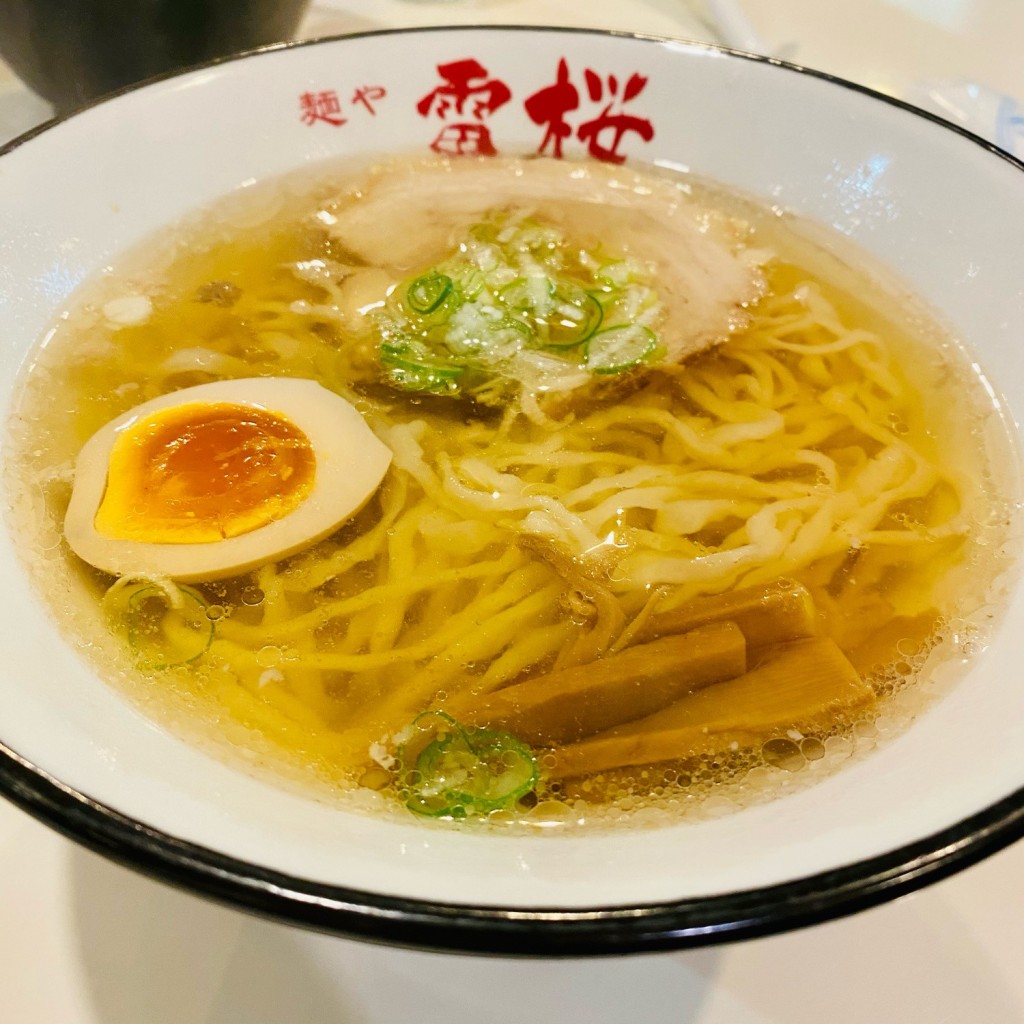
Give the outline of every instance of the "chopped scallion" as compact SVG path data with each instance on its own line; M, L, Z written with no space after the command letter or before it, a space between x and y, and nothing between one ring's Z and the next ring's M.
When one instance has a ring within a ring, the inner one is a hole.
M658 296L642 265L628 257L617 260L582 249L563 236L559 229L522 216L496 213L470 228L451 255L396 289L374 317L379 333L379 360L387 382L401 390L446 395L467 394L486 404L496 404L526 390L558 391L578 387L588 373L608 375L624 371L650 358L658 348L657 338L646 325L655 325L659 314Z
M626 371L642 363L654 353L657 347L657 337L650 329L636 324L631 324L601 330L592 335L587 344L585 366L591 372L599 374L614 374Z
M452 280L448 275L436 272L430 272L415 279L409 286L406 292L406 301L411 309L418 314L424 315L432 313L440 307L452 292L453 284Z
M381 355L382 366L387 370L390 381L398 387L404 390L434 394L449 394L456 390L458 380L465 371L463 367L442 365L419 359L407 349L396 347L386 348L382 346Z
M120 592L116 605L108 606L123 630L139 666L145 669L160 670L187 664L196 660L206 652L214 638L215 623L201 594L189 587L178 585L181 602L176 607L164 587L149 583L138 583Z
M556 302L553 312L547 317L545 347L554 349L573 348L585 341L597 330L602 321L604 311L598 299L591 293L581 288L569 285L561 288L556 294Z
M432 817L468 818L511 806L536 786L538 775L536 759L529 747L509 733L463 726L444 712L427 712L417 718L414 724L419 735L401 749L402 776L401 783L406 794L406 806L415 813Z

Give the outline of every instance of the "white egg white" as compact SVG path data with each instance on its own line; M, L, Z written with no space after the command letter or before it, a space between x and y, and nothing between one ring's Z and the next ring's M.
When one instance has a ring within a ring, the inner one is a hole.
M74 486L64 523L65 537L72 550L87 563L116 576L141 575L195 582L225 578L292 554L327 536L358 511L377 490L391 462L391 452L374 434L354 405L312 380L285 378L244 378L215 382L182 389L141 404L103 426L82 448L76 464ZM279 519L240 535L202 543L156 543L107 537L96 530L94 522L106 489L111 452L119 435L142 418L162 410L196 402L231 403L281 415L306 435L315 454L316 468L311 494L296 508Z

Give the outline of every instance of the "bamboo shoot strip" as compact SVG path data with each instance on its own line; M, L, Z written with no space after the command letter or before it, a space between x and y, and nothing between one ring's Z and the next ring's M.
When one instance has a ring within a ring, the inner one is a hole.
M568 778L614 769L719 753L735 744L747 749L793 727L810 730L829 726L839 713L852 711L874 700L874 694L831 639L814 637L784 645L761 665L743 675L685 696L664 710L554 752L555 762L547 774L554 778Z
M662 636L684 632L709 623L728 620L736 623L751 647L781 643L815 635L818 631L815 608L810 593L801 583L788 579L778 579L767 585L752 587L701 599L664 612L655 612L643 625L633 641L646 641Z
M466 698L446 705L445 710L467 724L506 730L525 742L545 744L571 742L662 709L680 697L712 683L739 675L746 670L746 646L740 631L733 623L715 623L692 631L634 647L592 663L553 672L498 690L481 702Z

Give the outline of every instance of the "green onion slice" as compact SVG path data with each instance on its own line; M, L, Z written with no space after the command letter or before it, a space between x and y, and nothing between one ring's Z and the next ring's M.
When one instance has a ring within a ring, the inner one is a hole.
M452 279L447 275L435 271L423 275L415 279L409 286L406 292L406 302L413 311L422 315L427 315L437 310L445 301L452 292L453 284Z
M519 312L538 312L545 313L553 304L555 293L555 284L551 279L545 276L524 277L520 276L501 288L498 293L502 303L506 308Z
M596 374L616 374L635 367L651 356L657 348L657 337L649 328L632 324L603 329L593 334L587 342L585 365L587 369Z
M510 806L535 787L538 779L537 762L530 748L511 734L492 730L464 727L444 712L427 712L417 718L414 724L422 735L401 748L402 785L406 793L406 806L415 813L431 817L468 818ZM424 733L432 738L421 748Z
M207 603L197 591L181 585L177 587L182 599L179 606L175 607L165 589L154 584L141 583L126 588L117 618L140 667L144 669L161 670L194 662L208 650L215 634L215 622L207 613Z
M404 390L437 394L448 394L457 390L457 381L465 371L464 367L436 363L422 357L412 347L385 345L380 348L380 361L391 383Z
M547 316L547 335L545 347L561 349L575 347L590 338L600 326L604 313L604 309L596 296L583 289L571 285L564 286L555 294L553 311Z

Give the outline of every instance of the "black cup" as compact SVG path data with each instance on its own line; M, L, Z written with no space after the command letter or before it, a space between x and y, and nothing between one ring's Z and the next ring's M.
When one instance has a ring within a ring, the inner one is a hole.
M156 75L197 64L224 55L291 38L310 0L0 0L0 54L30 88L51 102L58 113L69 111L92 99Z

